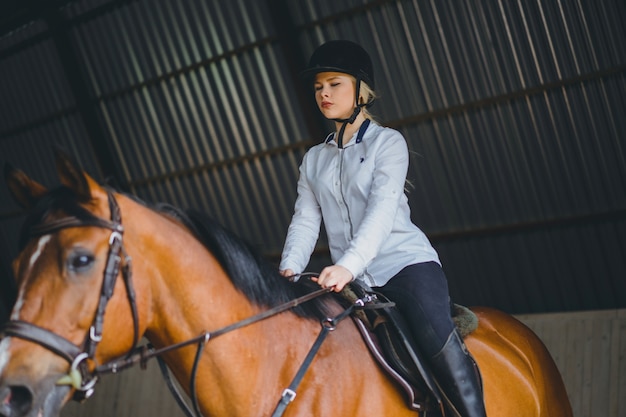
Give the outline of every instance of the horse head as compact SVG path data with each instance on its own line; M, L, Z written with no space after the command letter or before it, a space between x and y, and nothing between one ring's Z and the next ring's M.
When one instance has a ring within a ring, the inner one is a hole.
M28 213L21 235L19 253L13 264L18 290L17 300L8 323L3 327L0 342L0 417L56 416L64 404L74 396L89 396L95 382L92 371L97 364L121 355L133 347L139 334L137 315L129 279L125 281L127 285L116 284L129 262L124 256L123 229L114 196L79 168L67 155L57 152L57 169L61 186L50 190L30 178L26 174L7 165L5 169L5 178L12 196ZM135 319L135 328L113 329L110 320L105 320L105 310L108 315L124 314Z

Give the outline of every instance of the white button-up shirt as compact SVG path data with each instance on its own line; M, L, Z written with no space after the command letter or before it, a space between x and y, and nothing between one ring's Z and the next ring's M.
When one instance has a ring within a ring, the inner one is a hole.
M371 286L381 286L407 265L430 261L440 262L436 252L423 232L411 221L408 200L404 192L409 160L407 144L400 132L371 122L362 137L357 140L358 132L341 150L330 134L325 142L312 147L305 155L301 164L297 189L298 195L292 220L289 227L279 268L302 272L307 265L318 239L322 218L325 224L332 262L348 269L356 278L363 279Z

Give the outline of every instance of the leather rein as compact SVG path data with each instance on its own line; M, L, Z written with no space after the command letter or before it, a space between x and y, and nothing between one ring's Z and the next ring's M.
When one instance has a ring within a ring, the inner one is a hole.
M232 331L257 322L297 306L332 291L332 288L322 288L260 313L211 332L205 332L194 338L156 350L150 345L137 346L139 335L139 323L135 294L132 282L131 258L127 255L123 245L123 229L120 208L113 194L109 190L108 199L112 219L105 220L95 216L80 218L71 216L33 226L30 231L30 237L38 237L73 227L98 227L111 230L108 255L98 304L92 324L81 347L51 331L22 320L11 320L7 322L0 333L4 337L11 336L37 343L65 359L71 364L69 373L58 381L57 385L70 385L75 388L73 400L82 401L93 395L99 375L118 372L139 363L145 369L147 361L153 357L157 358L167 384L179 405L188 417L201 416L196 391L196 375L200 358L205 345L209 340ZM95 363L95 351L101 339L105 312L121 269L133 317L133 346L125 356L101 365L90 368L89 363ZM367 298L357 300L335 318L327 318L321 322L322 328L318 337L288 388L284 390L272 416L277 417L282 415L286 407L296 397L296 389L327 334L335 328L338 322L351 314L354 309L379 308L368 305L372 300ZM160 356L167 352L194 344L198 345L191 375L190 389L193 412L186 404L172 381L166 366ZM316 275L312 273L304 273L297 276Z

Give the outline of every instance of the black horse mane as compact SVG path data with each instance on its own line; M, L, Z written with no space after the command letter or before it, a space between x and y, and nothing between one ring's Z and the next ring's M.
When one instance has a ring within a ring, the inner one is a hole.
M233 284L252 302L259 306L272 307L281 304L286 303L320 288L318 285L304 278L295 283L291 282L279 274L277 268L259 254L252 246L207 215L197 210L185 210L166 204L158 204L154 210L175 218L187 227L214 255L226 271ZM295 307L291 310L301 317L312 318L322 320L328 316L328 296L322 296Z

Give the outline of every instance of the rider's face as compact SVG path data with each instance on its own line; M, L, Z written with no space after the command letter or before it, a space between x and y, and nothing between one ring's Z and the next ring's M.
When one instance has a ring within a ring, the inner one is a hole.
M342 119L349 118L352 114L356 105L355 100L355 78L347 74L338 72L323 72L316 75L314 86L317 105L324 116L329 119Z

